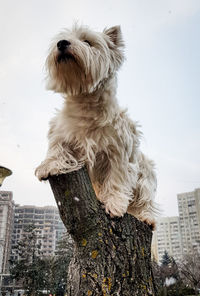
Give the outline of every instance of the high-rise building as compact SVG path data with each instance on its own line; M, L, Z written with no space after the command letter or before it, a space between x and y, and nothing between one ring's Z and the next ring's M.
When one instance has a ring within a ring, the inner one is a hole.
M18 257L15 246L16 246L18 241L22 240L25 233L28 225L34 225L38 236L38 241L41 245L41 252L43 256L47 256L52 255L55 253L57 243L62 236L65 230L65 228L60 218L59 213L57 208L53 206L46 206L42 207L27 205L23 206L15 205L14 221L14 225L12 237L12 250L11 259L13 256L16 260Z
M11 191L0 191L0 273L3 274L8 273L8 262L10 254L10 250L11 244L10 246L12 232L13 228L13 219L14 207L13 196Z
M191 192L182 193L177 195L178 203L179 215L180 223L180 227L182 242L183 254L188 253L194 250L199 252L200 254L200 188L198 188Z
M157 229L154 234L152 246L155 254L154 257L158 256L158 261L160 261L165 250L178 261L186 254L196 251L200 253L200 187L191 192L187 192L183 193L177 195L179 215L178 217L165 217L158 219L157 224Z
M176 216L172 217L163 217L158 219L157 224L157 229L155 234L154 243L154 245L156 240L157 244L157 251L158 261L161 262L163 256L165 251L167 251L169 255L174 257L173 258L177 261L181 259L182 255L182 250L181 237L180 230L179 217Z

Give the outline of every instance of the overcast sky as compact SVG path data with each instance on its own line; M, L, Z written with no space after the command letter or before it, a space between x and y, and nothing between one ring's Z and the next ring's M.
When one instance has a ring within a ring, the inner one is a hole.
M48 183L40 183L34 175L34 169L44 159L47 148L47 139L48 123L57 108L61 108L63 100L60 95L45 90L45 78L44 63L51 38L62 29L71 26L75 20L101 32L106 26L121 25L126 47L126 60L118 76L118 98L120 105L128 108L130 117L140 122L144 137L142 145L143 151L156 162L158 181L157 201L161 204L163 215L174 215L178 214L176 197L177 193L194 190L200 186L200 7L200 0L103 0L99 1L89 0L61 0L57 1L47 0L17 0L0 0L0 26L1 30L0 39L1 44L0 49L0 165L7 166L13 171L13 175L6 179L1 189L13 191L15 202L21 204L50 205L55 204L53 196Z

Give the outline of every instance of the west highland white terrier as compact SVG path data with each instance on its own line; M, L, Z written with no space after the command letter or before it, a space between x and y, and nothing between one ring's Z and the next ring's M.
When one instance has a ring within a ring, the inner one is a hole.
M116 74L124 60L123 44L120 26L112 27L101 32L95 32L84 26L75 26L70 30L65 30L54 38L46 63L48 75L48 89L61 93L64 98L64 106L50 122L50 129L48 134L49 146L46 158L36 170L36 175L39 180L47 179L49 175L57 175L77 170L86 165L95 191L98 199L104 204L106 212L113 216L122 216L127 212L154 227L155 222L154 217L155 208L154 199L156 188L156 180L153 162L146 157L139 149L141 134L136 123L129 118L125 111L119 107L116 97Z

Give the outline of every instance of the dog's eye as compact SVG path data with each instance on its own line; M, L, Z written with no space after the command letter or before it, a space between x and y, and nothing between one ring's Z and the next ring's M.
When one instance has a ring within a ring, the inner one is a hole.
M88 40L84 40L84 42L88 44L90 47L91 45L91 44Z

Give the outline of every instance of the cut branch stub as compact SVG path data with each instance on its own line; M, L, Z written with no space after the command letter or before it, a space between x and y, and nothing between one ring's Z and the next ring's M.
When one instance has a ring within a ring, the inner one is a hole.
M49 177L49 181L52 189L64 224L75 241L75 250L73 258L70 264L67 289L67 295L72 296L95 295L99 296L112 295L134 296L156 295L151 266L151 246L152 232L149 226L130 215L125 214L123 218L112 218L106 214L101 203L97 199L95 194L86 168L85 167L77 171L62 175Z

